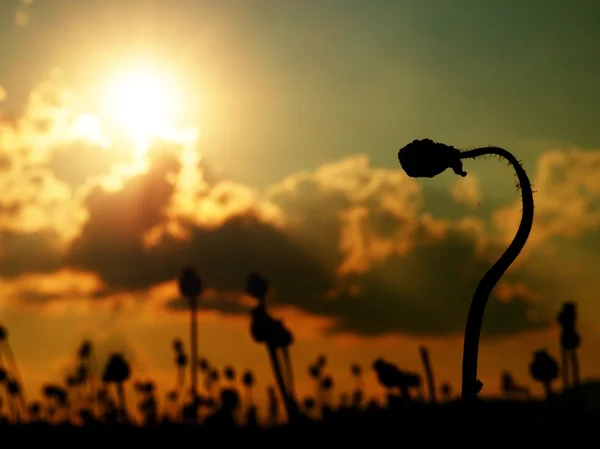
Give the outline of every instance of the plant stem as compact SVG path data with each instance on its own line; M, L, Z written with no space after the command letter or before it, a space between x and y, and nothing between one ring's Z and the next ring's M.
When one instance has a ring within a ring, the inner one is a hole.
M509 151L496 147L484 147L466 151L461 153L461 159L472 158L487 155L497 155L507 160L516 172L522 194L522 201L523 207L521 220L516 235L506 250L480 281L473 296L469 311L466 325L463 352L462 379L462 400L472 401L477 398L477 370L478 352L482 323L486 304L493 289L502 276L518 256L525 244L532 228L534 212L533 194L528 176L518 160Z
M191 387L194 398L194 400L197 396L197 358L198 360L197 348L197 297L194 296L189 298L190 302L191 324L190 323L191 331L191 359L190 363L191 369Z
M268 343L267 345L269 356L274 373L283 401L285 405L289 420L293 421L295 417L295 408L290 399L287 390L285 381L283 377L279 361L277 355L276 348Z

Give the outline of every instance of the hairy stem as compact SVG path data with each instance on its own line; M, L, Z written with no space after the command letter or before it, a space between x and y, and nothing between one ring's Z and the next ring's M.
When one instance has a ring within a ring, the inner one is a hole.
M534 211L533 194L528 176L518 160L509 151L496 147L484 147L466 151L461 153L461 159L474 158L486 155L497 155L507 160L515 170L522 193L522 203L523 207L521 220L516 235L506 250L482 278L476 289L471 302L466 325L463 353L462 378L462 397L466 400L477 399L477 372L478 350L482 324L485 308L490 295L494 287L522 250L529 236L533 222Z

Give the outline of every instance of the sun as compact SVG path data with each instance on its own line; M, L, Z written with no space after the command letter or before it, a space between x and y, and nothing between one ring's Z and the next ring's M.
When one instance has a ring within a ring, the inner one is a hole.
M107 94L108 104L108 111L114 120L127 131L138 145L144 146L152 136L159 135L168 128L178 106L178 98L175 87L166 76L150 68L144 68L127 72L116 77L110 84Z

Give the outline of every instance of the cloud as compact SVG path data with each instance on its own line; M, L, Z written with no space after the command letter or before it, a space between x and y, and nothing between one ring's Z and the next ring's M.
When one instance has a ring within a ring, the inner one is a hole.
M436 219L420 210L421 190L418 184L394 171L370 168L366 156L357 156L323 167L313 173L300 173L265 191L265 201L276 206L284 217L284 224L261 219L252 209L230 210L223 201L220 210L224 218L215 226L204 226L187 217L176 221L182 235L166 234L150 248L146 247L141 236L165 218L165 209L175 190L166 182L168 167L175 172L182 167L174 163L153 165L148 173L126 183L122 190L108 193L98 190L88 204L90 218L81 235L74 243L70 254L73 267L98 273L112 289L132 291L175 279L182 265L189 261L195 265L211 290L201 307L206 310L215 309L228 314L245 314L249 306L239 298L247 273L257 268L273 282L275 307L290 306L331 320L330 332L354 332L366 335L402 332L418 335L458 333L462 331L470 299L479 279L492 263L484 249L483 225L473 218L454 222ZM547 322L532 315L533 301L518 289L510 294L505 287L501 299L492 298L486 332L499 334L546 326ZM169 309L186 308L185 301L172 296L164 299ZM206 192L201 198L210 199L215 195ZM497 255L498 249L490 248Z
M54 302L56 295L93 300L128 297L147 298L149 304L176 312L187 307L172 284L183 266L191 264L199 270L207 289L201 308L232 316L245 316L252 303L242 294L247 274L256 269L272 282L271 302L275 311L318 317L329 333L443 335L462 333L471 296L481 277L504 248L492 238L484 220L473 216L437 218L425 210L426 191L421 183L400 171L373 167L366 155L360 154L291 175L262 191L211 175L197 148L197 135L189 130L154 139L140 166L134 170L134 154L126 143L109 138L96 116L79 108L73 94L61 83L59 72L32 92L24 115L15 123L2 123L5 163L1 163L5 194L0 202L0 272L7 281L28 275L47 276L67 272L94 280L90 290L69 289L67 278L63 277L64 290L40 291L18 290L26 302ZM490 300L484 332L495 336L547 326L542 299L553 293L525 265L512 268ZM478 182L473 180L452 186L455 199L471 205L481 200ZM549 162L543 159L538 168L538 182L543 185ZM171 285L157 301L148 294L160 285Z
M558 238L569 240L577 239L600 224L600 179L597 174L600 169L600 151L587 151L578 149L552 150L541 155L537 162L535 175L532 179L534 190L535 214L532 232L528 244L528 248L540 247L547 244L552 245L552 241ZM507 239L512 239L519 219L522 206L519 201L498 209L493 215L493 220L496 227Z
M456 202L468 205L472 207L476 206L482 202L482 196L479 183L477 177L472 174L464 178L460 178L451 186L451 195Z
M57 244L58 240L55 235L50 229L41 231L26 233L19 233L8 231L3 231L0 235L0 272L4 278L14 277L24 273L32 272L37 273L49 273L59 269L61 262L61 254Z

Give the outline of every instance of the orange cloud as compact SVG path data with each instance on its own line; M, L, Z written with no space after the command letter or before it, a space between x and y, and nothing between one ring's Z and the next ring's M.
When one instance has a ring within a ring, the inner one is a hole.
M541 155L537 162L535 175L532 180L533 187L536 191L534 195L535 207L535 219L528 245L529 250L550 244L553 238L558 237L573 239L580 237L584 232L594 228L600 224L600 209L597 201L600 194L600 180L597 175L600 165L600 152L571 149L563 151L557 150L549 151ZM502 207L493 214L493 221L496 227L502 234L505 240L511 240L513 236L520 217L521 204L519 200L513 204Z

